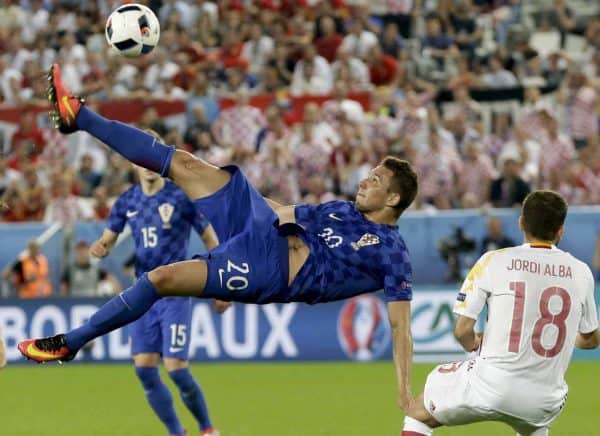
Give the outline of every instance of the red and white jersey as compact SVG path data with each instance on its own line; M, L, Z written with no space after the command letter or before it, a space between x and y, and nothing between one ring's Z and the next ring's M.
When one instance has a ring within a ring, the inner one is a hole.
M488 315L480 356L486 363L521 382L522 386L537 385L548 389L539 388L558 397L566 395L567 387L564 378L574 348L577 332L588 333L598 329L597 309L594 299L594 279L589 267L571 255L553 246L528 244L486 253L480 258L467 277L461 289L454 310L456 314L476 319L487 303ZM503 382L499 380L488 380L493 385Z

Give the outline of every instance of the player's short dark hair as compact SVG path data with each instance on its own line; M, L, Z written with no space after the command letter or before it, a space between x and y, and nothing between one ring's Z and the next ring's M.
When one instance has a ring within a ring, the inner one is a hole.
M523 227L526 234L533 238L544 241L553 241L557 238L559 229L564 223L567 213L568 206L566 201L559 193L549 190L536 190L528 195L525 199L522 207Z
M395 207L399 214L400 214L411 205L415 198L418 190L418 177L409 162L392 156L387 156L380 164L394 173L393 174L390 184L390 191L400 194L400 200Z

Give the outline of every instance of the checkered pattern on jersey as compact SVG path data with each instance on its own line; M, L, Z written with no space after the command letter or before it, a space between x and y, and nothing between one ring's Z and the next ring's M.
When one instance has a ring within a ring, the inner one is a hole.
M291 287L292 299L312 303L344 299L360 294L384 289L385 299L391 301L411 300L412 296L411 284L412 280L412 270L406 246L396 226L390 226L374 223L368 220L357 210L352 202L334 201L315 206L311 205L302 205L296 207L296 222L305 229L300 235L310 248L310 255Z
M201 234L209 223L202 213L196 209L184 192L168 180L162 190L152 196L146 196L143 192L140 185L136 185L121 195L114 204L108 219L108 228L119 234L127 223L131 227L136 249L136 275L138 276L157 267L186 259L191 228Z

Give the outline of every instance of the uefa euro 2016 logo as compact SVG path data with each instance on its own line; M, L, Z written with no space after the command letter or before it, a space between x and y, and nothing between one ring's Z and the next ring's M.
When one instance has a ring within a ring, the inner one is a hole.
M390 330L386 315L385 307L380 299L372 295L361 295L346 302L342 308L338 320L338 338L345 353L352 359L363 361L373 360L381 356L388 346L390 341Z

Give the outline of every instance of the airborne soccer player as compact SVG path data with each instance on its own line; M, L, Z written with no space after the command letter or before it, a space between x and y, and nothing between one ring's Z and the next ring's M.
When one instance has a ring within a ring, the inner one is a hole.
M72 95L61 80L59 67L54 64L49 73L49 96L54 105L54 121L61 132L66 133L83 130L102 141L132 162L172 179L206 216L214 227L221 245L196 259L159 267L140 277L134 285L109 301L82 326L67 333L41 339L32 339L21 342L18 347L25 356L39 362L72 359L81 347L89 341L136 320L162 297L187 296L260 304L298 302L313 304L343 299L383 289L393 333L394 360L398 384L398 404L405 410L411 402L410 375L412 356L412 342L410 329L411 267L406 246L396 227L398 218L414 199L418 188L417 176L408 162L388 156L360 183L355 202L335 201L317 205L283 206L261 197L237 167L231 166L220 169L186 152L162 144L152 136L136 128L103 118L85 107L80 99Z
M561 412L566 402L568 388L564 378L574 347L588 349L600 346L600 334L594 297L594 278L588 266L571 255L555 247L563 235L567 204L560 195L551 191L534 191L525 199L519 224L526 242L520 246L488 252L481 257L467 277L458 296L454 311L458 316L455 327L455 335L466 351L479 350L479 356L473 360L438 366L428 376L423 393L409 410L405 422L403 436L431 436L433 428L443 425L460 425L483 421L498 421L506 423L523 436L546 436L552 423ZM488 320L482 337L474 333L475 323L485 304L488 308Z
M135 166L140 182L121 195L116 201L109 216L107 226L102 235L91 247L91 254L97 257L104 257L109 254L126 223L131 227L135 245L135 271L137 277L159 266L186 259L191 228L197 232L208 249L216 247L218 242L215 232L204 216L178 187L155 172ZM183 401L198 423L201 436L217 436L218 432L212 426L203 392L188 368L189 332L192 309L191 297L169 297L158 300L144 315L129 326L135 371L143 387L149 404L172 436L183 435L184 431L176 413L171 394L160 378L159 367L161 355L169 376L178 388ZM149 132L159 139L157 134ZM222 310L227 307L221 304Z

